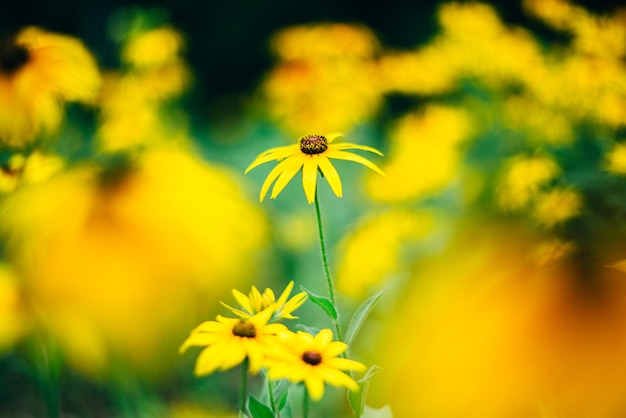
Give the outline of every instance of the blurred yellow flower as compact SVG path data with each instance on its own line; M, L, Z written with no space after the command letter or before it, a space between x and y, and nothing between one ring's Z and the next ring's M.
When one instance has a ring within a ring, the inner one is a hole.
M218 369L222 371L227 370L240 364L247 358L249 362L249 371L256 374L265 363L269 352L275 350L278 339L277 335L288 330L283 324L267 324L272 315L272 310L264 310L247 319L229 318L218 315L216 321L206 321L194 329L178 351L182 354L191 346L206 346L199 355L195 367L195 374L199 376L211 374Z
M540 188L559 174L560 169L556 163L550 158L543 156L517 156L510 159L505 165L504 172L500 181L500 185L498 189L498 195L499 203L502 208L512 210L522 208L528 204L533 196L537 194Z
M0 266L0 352L4 351L12 346L27 332L30 322L27 316L26 302L15 271L8 265L3 262Z
M546 226L550 227L570 219L580 214L582 205L581 196L575 191L567 189L558 189L556 188L546 192L538 194L534 203L534 208L533 215L537 221Z
M266 288L262 295L254 285L248 296L235 289L232 292L235 298L240 305L242 309L234 308L222 302L220 303L242 319L248 319L257 314L267 309L272 310L271 322L283 319L297 319L298 317L291 315L293 311L303 304L307 297L306 292L301 292L288 299L294 285L292 280L287 286L277 301L273 292L270 288Z
M340 245L340 258L337 273L337 284L340 291L348 295L357 297L385 283L388 278L399 270L405 260L404 250L408 242L424 237L433 230L434 220L430 214L413 211L398 209L375 215L364 220L350 233L345 236Z
M171 27L164 26L135 34L126 42L122 51L122 58L127 62L140 67L160 66L177 59L178 54L184 48L184 38L178 31Z
M96 100L101 81L95 60L79 40L67 36L50 33L34 27L23 29L14 39L0 43L0 142L13 147L18 147L34 140L42 132L49 134L59 127L62 117L62 103L66 101L77 101L90 104Z
M254 257L263 249L267 235L267 223L261 211L245 199L236 175L223 168L206 163L191 153L173 149L159 149L146 152L123 164L105 168L89 164L77 165L41 183L20 188L3 201L0 227L7 238L6 256L15 263L26 284L29 306L41 315L41 325L57 342L70 366L92 376L105 375L114 361L137 374L157 376L172 367L171 353L178 345L173 337L179 335L181 339L190 327L206 314L206 300L226 294L235 283L243 283L256 272ZM169 309L161 309L166 302Z
M626 144L618 143L610 150L606 157L607 161L607 170L613 173L620 174L626 174Z
M348 348L345 343L338 341L333 341L333 332L329 329L323 329L315 336L301 330L296 333L286 333L281 335L282 344L285 350L277 355L268 362L268 378L273 379L281 379L285 378L294 383L304 382L306 389L313 400L318 400L322 398L325 390L324 386L325 382L338 387L345 387L353 391L358 389L357 383L344 372L347 371L364 371L366 366L356 361L344 358L337 358Z
M281 30L272 40L272 49L279 58L277 65L266 77L261 87L263 98L269 113L278 123L292 134L300 132L303 126L308 126L315 131L322 132L334 130L346 131L372 116L378 108L382 98L375 54L378 49L378 42L369 29L357 25L335 24L319 24L307 26L298 26Z
M371 147L347 143L336 144L331 142L344 135L335 133L328 135L308 135L301 138L298 144L273 148L262 153L251 163L245 171L246 173L261 164L274 160L281 161L268 175L260 191L260 202L263 200L272 183L276 181L272 190L271 199L275 198L298 172L302 169L302 181L307 201L311 204L315 201L318 168L326 179L337 197L342 197L342 186L340 177L329 159L335 159L352 161L363 165L382 175L385 175L379 168L368 160L358 155L343 150L357 149L371 152L383 156L379 151Z
M367 191L372 198L379 201L400 202L423 197L441 190L457 175L461 158L460 144L471 135L471 121L467 112L461 109L436 105L430 105L422 112L406 115L395 124L389 137L391 142L389 157L383 167L387 177L371 176L367 178Z

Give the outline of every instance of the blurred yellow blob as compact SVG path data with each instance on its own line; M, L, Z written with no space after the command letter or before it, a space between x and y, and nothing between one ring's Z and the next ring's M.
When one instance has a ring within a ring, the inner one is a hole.
M92 103L96 100L101 81L95 60L80 41L71 37L50 33L34 27L23 29L15 38L0 43L0 142L16 148L34 140L42 132L48 134L58 128L62 118L62 104L66 101L76 101L86 103Z
M218 300L236 284L246 282L256 270L255 257L264 246L267 232L266 222L260 210L243 199L241 187L231 173L203 162L191 154L173 149L161 149L144 153L134 161L105 169L94 166L78 166L43 183L18 190L3 203L1 226L8 238L8 257L18 265L25 280L30 306L42 326L56 338L72 367L96 377L105 375L112 364L125 365L139 373L156 374L171 367L172 355L190 327L219 305Z
M533 214L536 220L542 224L549 227L563 222L580 214L582 205L581 196L573 190L556 188L546 192L538 194L534 203L534 210Z
M18 281L18 277L10 266L3 263L0 266L0 352L9 348L23 336L27 330L29 325L29 319L27 316L26 304Z
M342 293L355 297L359 297L368 292L381 287L390 276L398 271L404 263L402 251L408 241L413 241L425 236L432 230L434 221L431 215L425 213L413 212L406 210L392 210L371 217L365 220L350 234L346 236L340 246L340 258L337 273L338 288Z
M503 172L498 191L499 204L502 208L511 210L520 209L526 206L537 193L541 187L554 178L559 174L560 169L556 163L550 158L543 156L522 156L524 155L511 158L504 167Z
M368 176L367 181L367 191L372 198L379 201L398 202L421 198L441 190L457 175L461 156L459 144L468 138L471 132L471 122L468 115L462 109L434 105L430 105L422 112L410 114L399 120L390 134L390 148L386 162L381 167L387 177Z
M613 173L620 174L626 174L626 144L617 143L613 148L606 156L607 162L607 170Z
M319 24L321 25L301 26L285 29L277 34L272 41L272 47L279 60L276 66L266 77L261 87L264 102L269 113L278 123L294 136L300 135L304 126L311 132L321 132L348 131L357 124L372 116L378 108L381 98L381 92L377 68L374 55L378 48L377 40L368 29L357 25L335 24Z
M371 404L389 404L395 417L480 418L520 417L529 418L561 417L576 418L605 418L622 416L626 396L626 309L623 303L626 292L624 273L598 266L582 273L562 257L538 268L533 257L536 241L521 229L513 227L494 227L491 221L468 224L465 232L456 237L443 254L420 263L415 269L412 284L402 292L372 361L383 369L372 381Z
M14 154L0 171L0 193L8 193L14 191L18 186L39 183L45 181L63 168L65 163L59 156L53 155L47 155L35 150L34 152L27 156L20 154Z
M528 97L515 96L506 100L505 105L505 116L507 125L512 129L525 133L529 143L546 143L558 145L568 145L572 143L575 138L575 133L572 125L574 121L561 111L544 105Z
M167 26L141 32L129 38L131 39L123 46L122 57L126 62L140 67L159 66L177 59L178 55L184 47L184 38L178 31L173 28Z

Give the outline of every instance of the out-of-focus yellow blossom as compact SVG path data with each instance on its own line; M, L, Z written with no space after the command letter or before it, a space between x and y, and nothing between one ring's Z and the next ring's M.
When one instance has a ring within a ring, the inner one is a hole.
M512 129L522 132L526 135L528 143L546 143L558 145L567 145L571 144L575 137L571 118L555 109L545 106L538 102L528 98L516 96L508 99L505 104L505 116L508 126Z
M555 238L549 238L537 244L531 258L539 268L544 267L552 263L572 254L576 249L574 243Z
M623 273L603 267L582 273L566 258L538 268L534 257L536 242L518 227L495 228L487 223L471 224L461 237L456 237L445 254L419 263L409 287L404 289L393 313L387 333L383 334L371 361L383 368L373 381L369 394L372 403L388 403L396 416L417 416L447 418L545 417L548 410L551 416L578 418L620 416L626 394L626 312L623 301L626 291ZM592 293L578 286L579 281L593 280L597 285ZM397 384L410 378L411 384Z
M23 30L13 38L0 42L0 142L13 147L18 147L35 140L42 130L46 135L57 129L62 119L62 104L66 101L76 101L86 103L93 103L97 97L101 81L96 64L92 56L80 41L71 37L47 32L35 27L30 27Z
M184 42L181 34L168 26L132 35L124 46L122 53L123 58L133 65L126 70L118 73L111 73L106 77L101 102L101 119L97 134L102 150L109 152L133 149L181 140L186 143L187 118L183 113L172 108L164 109L165 102L178 96L187 89L191 81L191 74L185 62L179 55Z
M277 65L267 76L261 88L269 114L293 135L301 131L304 125L317 132L346 131L371 116L378 108L381 98L378 73L374 55L378 48L377 40L369 30L361 26L340 24L322 24L317 25L288 28L278 33L272 41L273 50L280 60Z
M546 226L553 226L568 220L580 214L582 205L581 196L575 191L567 189L554 189L537 195L534 202L533 215L537 221Z
M209 408L190 402L177 402L170 406L169 414L167 416L170 418L238 418L238 414L234 412L227 412L227 407L225 406L220 407L213 402Z
M241 309L234 308L222 302L220 303L229 309L235 314L241 318L248 319L257 314L267 309L273 311L269 321L274 321L284 319L298 319L290 313L303 304L307 297L306 292L301 292L293 296L293 297L287 301L295 283L291 281L277 300L272 290L267 287L262 295L254 285L248 296L235 289L232 292L235 298L240 305Z
M63 168L64 162L59 156L51 155L45 155L37 150L26 157L21 154L14 154L0 173L0 192L8 193L13 191L21 184L35 184L46 180Z
M583 9L572 5L568 0L523 0L523 4L525 9L532 14L542 19L542 20L556 29L565 30L571 21L575 19L577 15L579 16L586 13Z
M440 48L436 46L426 47L416 52L394 52L383 55L379 61L379 72L381 79L382 88L386 91L410 94L430 95L443 93L451 90L456 84L457 69L454 64L454 58L447 54L442 53Z
M257 373L266 363L268 354L275 351L279 341L278 335L289 331L282 323L267 324L272 315L272 310L265 310L247 319L229 318L218 315L216 321L208 321L204 322L194 329L178 351L182 354L191 346L206 346L198 356L194 372L197 376L208 375L218 370L222 371L227 370L240 364L247 358L249 362L249 369L251 373Z
M29 324L27 313L26 304L18 280L17 276L11 267L3 263L0 266L0 352L10 347L22 337L27 331Z
M342 198L342 185L340 177L329 159L334 159L352 161L363 165L384 176L383 172L374 164L365 158L345 150L357 149L374 153L383 156L379 151L371 147L347 143L332 143L336 139L344 136L338 133L324 135L307 135L301 138L295 145L272 148L259 155L248 167L245 171L247 173L252 169L263 163L276 160L280 162L268 175L262 186L260 193L260 201L262 202L271 185L276 181L272 190L271 199L275 198L298 172L302 171L302 183L307 200L310 205L316 199L318 170L325 177L336 196Z
M161 66L177 59L178 55L184 47L184 38L178 31L171 27L162 27L141 32L133 36L126 42L122 51L122 58L127 62L136 66L140 67Z
M498 190L498 196L499 204L502 208L511 210L520 209L527 205L530 201L538 192L541 186L545 185L549 181L555 178L560 172L560 168L550 157L539 156L517 156L510 159L506 164L502 176Z
M458 174L458 166L461 156L459 144L468 138L471 132L471 122L465 111L456 108L432 105L423 112L410 114L399 120L394 127L389 137L391 142L389 156L383 168L386 174L385 178L367 177L367 191L373 199L381 201L397 202L420 198L441 190Z
M606 156L607 160L607 170L613 173L620 174L626 174L626 144L617 143L613 148Z
M432 229L434 221L431 215L424 213L401 210L394 210L370 217L356 227L354 231L344 238L340 248L341 256L337 272L338 289L348 295L358 297L375 287L379 287L388 277L399 269L403 259L402 249L407 242L421 238L428 234Z
M326 383L339 387L345 387L353 391L358 389L357 383L344 372L347 371L365 371L365 366L361 363L345 358L338 358L347 348L347 344L339 341L333 341L333 332L329 329L323 329L315 336L301 330L296 333L282 333L281 338L284 352L277 353L275 359L270 359L268 363L268 378L273 379L288 379L293 383L303 382L312 400L319 400L323 397Z
M105 374L112 363L123 364L139 373L157 373L171 367L170 357L177 345L175 336L183 337L189 327L206 314L206 300L224 295L234 283L241 283L256 272L254 257L264 246L267 225L261 212L244 199L241 185L225 170L205 163L188 153L172 149L147 151L125 165L104 169L93 166L78 166L43 183L19 189L3 202L1 227L8 239L7 256L14 261L25 278L28 300L41 319L41 326L53 336L73 367L95 375Z
M507 28L500 20L493 8L485 4L471 2L467 3L447 3L442 6L438 15L443 34L434 40L431 47L444 56L458 76L472 75L481 77L481 82L490 85L500 86L502 81L508 82L526 79L542 67L542 59L538 45L528 33L518 28Z

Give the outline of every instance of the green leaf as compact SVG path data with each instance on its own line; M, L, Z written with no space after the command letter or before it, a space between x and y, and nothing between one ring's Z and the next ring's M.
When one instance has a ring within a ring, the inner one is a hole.
M320 328L316 327L312 327L301 324L296 324L294 327L298 330L306 332L312 335L317 335L318 332L319 334Z
M357 382L359 385L359 390L353 392L348 390L348 398L351 406L356 417L361 417L365 410L365 404L371 380L375 374L376 374L382 369L378 366L374 365L369 368L364 377L358 380Z
M249 399L248 407L252 417L255 418L274 418L274 415L270 407L262 403L252 396L250 396Z
M299 287L308 294L310 300L317 305L323 309L331 319L336 320L337 318L337 313L336 309L329 299L315 294L311 292L302 286Z
M375 409L366 405L364 411L360 418L393 418L392 410L391 410L390 406L386 405L379 409Z
M380 298L386 290L387 286L369 298L360 305L355 312L350 320L344 340L346 344L350 345L360 329L363 323L367 317L373 306Z

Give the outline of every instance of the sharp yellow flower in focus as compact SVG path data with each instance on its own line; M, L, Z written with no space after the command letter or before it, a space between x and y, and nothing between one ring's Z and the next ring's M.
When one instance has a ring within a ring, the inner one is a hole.
M178 351L182 354L191 346L207 346L200 354L195 365L195 374L199 376L211 374L218 369L224 371L241 364L247 357L250 362L250 372L255 373L263 366L268 352L274 350L278 341L277 334L287 332L287 328L281 324L267 324L272 314L272 310L265 310L246 320L235 318L229 318L218 315L216 321L206 321L194 329Z
M100 77L95 61L89 52L80 41L71 37L50 33L34 27L23 29L16 37L6 41L0 41L0 141L11 146L21 146L35 139L41 131L48 133L54 131L58 126L62 118L62 102L67 101L92 102L96 99L101 82Z
M298 317L291 315L293 311L303 304L307 297L306 292L300 292L287 301L294 285L294 281L291 281L276 301L274 293L270 288L266 288L262 295L257 288L253 286L248 296L233 288L233 294L242 309L234 308L222 302L220 303L242 319L250 319L255 315L267 309L272 310L272 316L269 322L284 319L298 319Z
M328 135L307 135L301 138L298 144L273 148L266 151L259 155L245 171L246 173L261 164L274 160L281 161L268 175L260 191L260 201L262 202L272 183L276 180L271 195L272 199L276 198L293 177L302 169L302 181L305 194L309 205L315 201L318 168L327 180L331 188L337 197L342 197L342 185L340 177L330 159L348 160L359 163L371 169L384 176L383 172L374 164L365 158L349 152L344 151L348 149L357 149L371 152L383 156L381 152L371 147L347 143L336 144L332 142L343 135L335 133Z
M323 329L315 336L302 331L282 335L283 344L286 350L277 361L269 361L268 373L269 379L280 379L285 378L294 383L304 382L310 396L314 401L322 398L324 394L324 384L328 383L337 387L345 387L353 391L358 389L357 383L343 371L349 370L356 371L364 371L366 367L362 363L344 358L337 358L348 348L345 343L338 341L332 341L333 335L331 329Z

